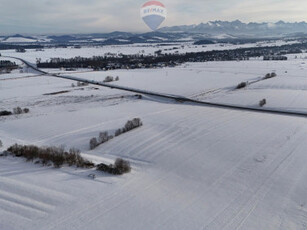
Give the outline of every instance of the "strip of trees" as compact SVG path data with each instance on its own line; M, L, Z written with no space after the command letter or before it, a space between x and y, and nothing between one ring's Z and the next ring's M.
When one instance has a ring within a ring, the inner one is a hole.
M189 62L225 61L243 60L247 60L252 57L258 57L274 55L278 56L283 55L297 53L302 53L302 50L307 50L307 43L303 43L299 44L270 47L261 47L243 48L231 50L217 50L202 52L189 53L189 52L181 54L179 53L170 53L157 52L153 55L136 54L132 55L127 55L121 54L117 56L96 56L88 58L82 57L76 57L67 59L61 58L51 58L49 61L38 63L38 68L92 68L96 70L123 69L166 67L173 67L182 63Z
M116 137L122 134L130 131L143 125L141 119L139 118L135 118L131 120L129 120L127 121L124 127L116 130L114 135L109 135L107 131L101 132L99 133L99 137L97 138L95 137L90 140L89 145L91 150L95 149L95 148L104 143L114 138L114 136Z

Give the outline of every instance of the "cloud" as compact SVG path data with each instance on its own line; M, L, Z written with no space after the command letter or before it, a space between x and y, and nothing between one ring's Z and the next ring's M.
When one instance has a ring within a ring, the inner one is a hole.
M0 33L74 33L107 32L117 30L137 32L142 32L149 30L140 18L139 9L145 1L141 0L81 0L26 0L22 1L18 0L0 0ZM183 0L161 0L166 6L168 10L168 16L166 21L161 25L166 26L189 24L195 24L212 20L234 20L238 19L246 22L253 21L267 21L271 22L280 20L289 21L307 21L307 16L306 12L307 6L307 0L259 0L255 1L247 0L193 0L189 1Z
M290 22L301 21L307 21L307 0L295 0L291 1L285 0L259 0L255 1L247 0L236 4L228 10L223 10L221 13L225 19L236 19L240 14L240 19L244 21L271 22L282 20Z

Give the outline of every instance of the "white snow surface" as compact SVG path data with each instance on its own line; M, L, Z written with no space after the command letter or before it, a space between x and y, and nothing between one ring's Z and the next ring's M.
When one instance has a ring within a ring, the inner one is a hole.
M18 37L10 37L5 40L1 42L6 43L31 43L36 42L38 41L30 38Z
M306 229L307 225L307 154L307 126L306 117L300 117L257 113L184 104L152 97L134 98L131 93L89 86L71 88L71 81L16 71L10 74L0 74L0 110L11 110L17 106L29 108L31 113L0 118L0 139L4 144L2 150L15 143L43 146L53 145L79 148L83 156L95 162L111 163L118 157L130 160L133 172L120 176L113 176L95 171L65 167L58 169L36 165L19 158L0 157L0 229L18 230L23 229L146 229L206 229L210 230L235 229L272 229L277 230ZM120 80L114 84L192 97L202 100L252 106L256 106L260 99L267 98L267 107L286 110L307 111L306 91L307 87L306 66L304 62L305 54L298 54L296 59L292 55L287 62L266 62L262 61L190 63L174 68L147 70L123 70L103 72L70 73L75 76L97 80L109 75L119 76ZM102 131L112 131L123 126L127 120L139 116L145 125L132 131L119 136L91 151L88 145L90 139ZM254 81L274 70L277 74L276 78L255 83L242 90L234 90L235 85L243 81ZM70 92L54 95L42 95L60 91ZM95 173L97 178L91 180L87 175Z
M265 41L254 43L239 44L237 45L220 43L216 44L202 45L194 45L190 42L182 43L178 43L166 45L156 44L143 44L121 45L112 45L100 47L89 47L83 46L80 48L69 47L67 48L46 48L43 50L27 49L25 53L19 53L14 50L1 50L0 53L4 56L10 56L19 57L31 62L34 64L39 57L42 61L46 61L52 58L71 58L79 56L83 57L104 56L108 55L110 53L117 55L122 54L129 55L134 54L153 55L155 51L162 50L162 53L174 53L199 52L203 52L215 50L231 50L241 48L257 47L266 46L279 46L288 44L300 43L297 41L284 41L278 40L276 41Z

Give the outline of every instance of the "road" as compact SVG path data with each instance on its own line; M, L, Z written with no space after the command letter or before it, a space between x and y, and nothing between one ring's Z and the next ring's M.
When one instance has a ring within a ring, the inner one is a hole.
M246 107L242 106L225 104L219 103L215 103L200 101L178 95L168 94L144 90L121 86L113 84L105 83L97 81L80 78L72 76L56 74L49 73L44 71L40 69L23 59L15 57L9 56L3 56L1 57L15 59L20 61L30 68L44 75L65 79L82 82L99 86L131 92L140 94L144 95L155 96L174 100L178 102L187 103L197 105L207 106L225 109L240 110L244 111L255 112L275 114L291 116L307 117L307 113L302 112L288 111L271 109L251 107Z

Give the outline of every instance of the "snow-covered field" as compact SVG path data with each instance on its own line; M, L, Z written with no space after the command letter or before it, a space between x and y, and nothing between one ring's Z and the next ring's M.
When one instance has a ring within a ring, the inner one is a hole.
M25 59L30 62L35 63L38 57L43 61L49 60L52 58L71 58L79 56L83 57L104 56L109 54L109 53L117 55L122 54L129 55L134 54L153 55L155 51L162 50L162 53L172 53L201 52L216 50L231 50L241 48L259 47L268 46L279 46L288 44L294 44L299 42L297 41L284 41L276 40L278 41L263 42L240 44L236 45L228 44L224 44L195 45L191 43L173 44L168 45L154 44L143 44L121 45L115 45L99 47L86 47L76 48L72 47L64 48L46 48L43 50L38 50L32 49L26 50L26 53L19 53L14 50L1 50L0 53L4 56L10 56L19 57Z
M208 229L212 230L233 229L284 229L307 229L307 190L306 175L307 126L306 117L300 117L247 112L178 103L168 100L150 97L136 98L133 94L117 90L88 86L71 88L71 81L16 71L10 74L0 76L0 110L11 110L17 106L29 108L31 113L0 118L0 138L4 145L2 150L15 143L45 146L53 145L80 148L83 156L97 163L101 162L110 163L119 157L129 160L132 165L132 172L123 176L112 176L92 170L84 170L66 167L59 169L32 164L21 159L8 157L0 158L0 229L143 229ZM266 62L262 61L190 63L174 68L146 70L124 70L100 72L70 73L74 76L102 81L108 75L119 76L120 80L113 84L192 97L200 100L251 106L256 106L263 97L267 99L266 108L307 112L307 82L305 58L306 54L290 55L286 62ZM139 116L145 125L115 138L93 150L89 150L88 141L102 131L112 131L123 126L126 120ZM269 72L277 72L277 77L252 84L241 90L233 90L239 82L258 80ZM54 95L43 95L61 91L70 92ZM87 176L92 173L96 174L96 180ZM33 61L30 52L28 60Z

